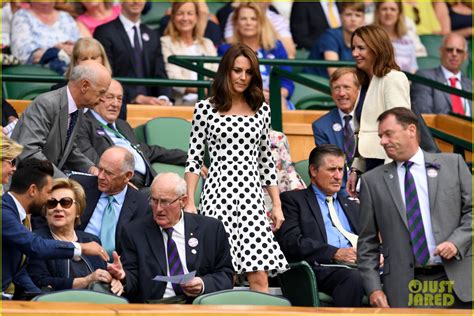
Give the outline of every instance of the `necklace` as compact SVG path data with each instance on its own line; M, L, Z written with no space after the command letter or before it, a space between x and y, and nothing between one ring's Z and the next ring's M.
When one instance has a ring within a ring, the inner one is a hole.
M76 234L74 230L73 232L73 236L70 240L62 238L55 234L50 230L51 233L54 239L57 240L72 242L76 242L78 239Z

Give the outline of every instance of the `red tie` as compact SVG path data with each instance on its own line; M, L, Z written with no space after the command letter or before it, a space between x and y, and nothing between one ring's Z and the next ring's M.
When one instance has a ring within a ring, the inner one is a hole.
M464 109L462 103L461 97L457 95L451 94L450 95L452 106L452 111L455 113L462 114L460 115L465 115ZM449 78L449 79L451 87L456 88L457 77L453 77Z

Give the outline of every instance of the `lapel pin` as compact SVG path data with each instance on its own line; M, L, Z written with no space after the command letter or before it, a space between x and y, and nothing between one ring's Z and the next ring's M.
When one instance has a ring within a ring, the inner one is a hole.
M196 253L197 255L197 253L196 249L192 249L191 252L191 253L195 255Z
M199 243L197 239L193 237L188 240L188 245L193 248L197 246Z
M335 123L332 125L332 129L336 132L338 132L342 130L342 125L338 123Z
M148 42L150 39L150 35L149 37L148 33L142 33L142 39L146 42Z
M106 135L105 134L105 131L101 129L97 129L96 131L97 135L102 136Z
M393 174L390 174L389 177L391 179L395 178L394 177Z
M437 177L438 173L439 172L435 169L433 168L429 168L428 167L427 172L428 177L433 178Z

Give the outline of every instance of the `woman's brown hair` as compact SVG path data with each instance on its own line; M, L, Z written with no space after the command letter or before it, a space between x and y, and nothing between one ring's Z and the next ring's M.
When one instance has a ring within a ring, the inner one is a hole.
M253 111L257 111L264 102L265 100L263 93L262 80L257 57L255 52L248 46L242 43L238 43L231 46L223 56L219 65L217 73L212 85L212 92L210 100L218 112L228 112L232 106L232 84L230 80L230 74L234 66L234 62L237 57L241 56L245 57L250 61L252 78L247 89L243 93L247 103Z
M374 56L373 76L381 77L387 75L392 70L400 70L400 68L395 61L395 55L393 46L387 33L382 27L374 25L361 26L353 32L351 39L351 48L354 49L353 40L355 36L360 37ZM357 76L362 86L368 85L370 81L369 75L357 67Z
M202 43L205 30L205 26L202 22L202 19L198 4L195 2L174 2L171 7L171 11L170 20L163 34L171 37L172 41L176 42L180 38L180 34L175 25L173 21L175 16L177 12L184 4L188 3L192 3L195 9L197 22L193 30L193 39L198 41Z

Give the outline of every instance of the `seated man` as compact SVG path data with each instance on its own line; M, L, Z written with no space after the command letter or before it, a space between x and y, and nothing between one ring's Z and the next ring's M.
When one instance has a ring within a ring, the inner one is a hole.
M80 183L83 187L86 194L86 207L80 218L80 225L76 228L100 237L103 246L111 256L114 249L121 253L120 238L125 226L131 221L135 219L144 217L148 210L148 201L146 195L138 191L134 188L128 185L130 180L133 176L134 164L134 157L126 148L115 146L104 151L98 163L99 171L98 177L75 175L71 177Z
M281 194L282 208L286 219L277 234L277 238L285 255L289 261L298 261L305 260L311 265L315 273L319 289L333 297L335 306L342 307L354 307L361 306L364 293L361 277L357 269L349 269L345 267L331 267L323 265L337 263L355 265L357 256L356 251L359 208L357 203L339 195L344 169L344 152L335 145L321 145L312 150L309 159L309 171L311 178L311 184L307 189L296 191L285 192Z
M187 203L186 184L181 177L174 173L161 173L154 180L151 187L151 194L150 203L152 207L153 213L132 222L121 235L123 267L117 254L114 254L114 263L109 266L109 272L116 278L126 283L125 289L127 297L134 302L142 302L175 296L183 294L188 302L198 295L233 288L233 269L227 237L222 223L214 218L183 212L183 206ZM196 277L184 284L175 284L155 281L151 280L158 275L166 275L171 276L186 273L196 271Z
M178 149L169 150L159 146L150 146L144 143L139 143L131 126L125 121L118 118L121 110L123 95L123 90L121 84L113 79L103 101L98 104L93 110L89 111L84 115L85 119L78 132L77 141L77 145L82 153L92 161L97 164L102 153L108 148L114 145L121 146L128 150L133 154L135 161L135 171L131 182L138 188L149 187L156 173L150 164L156 162L166 163L184 166L186 159L186 152Z
M345 152L347 167L350 167L356 151L356 140L354 132L356 125L356 120L354 114L355 105L358 97L360 85L354 68L338 68L332 75L329 82L331 90L332 97L336 105L336 107L320 118L313 122L312 127L316 146L320 146L324 144L332 144L337 146ZM347 196L346 188L347 174L345 171L342 184L341 193L345 196Z
M464 37L456 33L452 33L444 37L442 45L440 48L440 60L441 64L438 68L420 70L415 74L448 85L452 87L470 92L472 91L472 81L460 72L463 63L469 56L467 43ZM412 108L417 113L425 113L444 114L452 112L468 116L472 116L472 101L453 94L449 94L433 88L421 83L413 82L411 88Z

